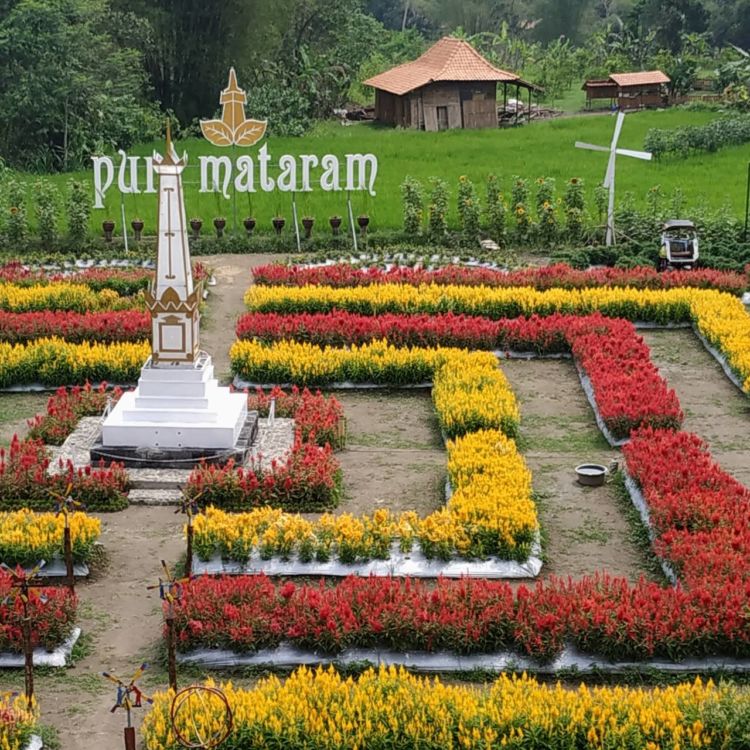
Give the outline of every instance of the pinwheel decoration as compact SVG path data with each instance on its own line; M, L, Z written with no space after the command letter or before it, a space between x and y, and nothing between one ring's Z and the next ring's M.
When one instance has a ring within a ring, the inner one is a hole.
M69 483L64 494L52 492L51 494L56 498L56 516L62 515L64 519L64 542L63 546L66 569L66 578L68 587L73 594L75 590L75 577L71 536L69 520L69 514L85 510L85 506L81 502L74 500L71 494L74 485Z
M206 489L193 496L187 496L185 487L181 487L182 496L179 507L175 511L175 513L184 513L188 520L186 534L187 540L186 563L186 572L189 577L192 573L192 559L193 555L192 551L193 543L193 522L194 518L200 511L199 501L206 491Z
M164 560L162 560L161 565L165 575L163 580L160 576L158 584L149 586L146 590L153 590L158 589L160 598L166 605L164 612L165 616L169 682L171 688L177 690L176 659L176 642L174 630L174 604L182 599L185 584L191 580L190 576L179 579L175 578Z
M69 526L69 514L85 510L85 506L81 502L74 500L71 494L73 487L72 483L69 483L64 494L54 492L50 493L57 499L55 508L56 516L63 514L66 528Z
M162 569L165 575L165 579L159 578L159 584L148 586L146 590L153 590L158 589L161 601L167 602L167 617L174 617L174 612L173 607L175 602L179 602L182 597L184 584L191 580L190 576L179 579L175 578L165 561L161 560Z
M142 663L127 682L119 678L118 676L108 672L103 672L102 675L117 686L116 702L111 709L111 713L115 713L119 709L125 709L127 717L127 728L132 728L131 715L132 708L141 708L144 700L148 703L153 703L152 699L148 696L136 685L136 681L141 677L149 665L146 663Z
M31 588L42 585L38 575L40 570L46 564L43 559L32 569L24 572L20 567L14 570L4 563L0 563L0 569L4 570L11 578L11 589L7 596L0 602L2 606L17 600L22 604L22 633L24 653L25 683L25 695L30 706L32 702L34 691L32 633L28 608ZM45 605L48 600L47 596L42 592L37 595L40 602Z

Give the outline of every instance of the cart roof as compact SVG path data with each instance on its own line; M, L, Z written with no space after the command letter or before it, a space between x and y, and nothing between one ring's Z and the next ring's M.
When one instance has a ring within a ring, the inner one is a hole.
M689 220L670 220L663 223L663 229L680 228L694 228L695 226L693 222Z

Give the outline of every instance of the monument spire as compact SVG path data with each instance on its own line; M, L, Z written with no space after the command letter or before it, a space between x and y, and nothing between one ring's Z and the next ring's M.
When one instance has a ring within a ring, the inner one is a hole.
M196 287L193 280L181 178L187 159L178 157L172 143L170 125L168 121L164 157L155 152L153 156L154 170L159 177L156 274L152 288L146 294L146 302L152 318L152 365L194 362L199 352L199 320L200 286Z

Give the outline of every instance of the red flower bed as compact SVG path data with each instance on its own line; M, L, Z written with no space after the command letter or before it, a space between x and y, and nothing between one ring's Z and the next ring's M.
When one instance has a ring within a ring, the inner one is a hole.
M85 386L61 387L48 399L46 413L37 415L28 421L29 429L28 438L39 440L48 445L61 445L74 430L79 420L85 416L101 416L109 399L116 402L122 394L122 389L117 387L109 391L105 382L94 388L87 382Z
M56 494L64 494L68 485L72 485L71 495L84 504L89 511L108 511L119 510L127 506L128 477L121 464L113 463L107 468L103 463L98 467L75 468L71 462L60 464L61 472L53 475L47 473L51 462L43 442L34 439L21 440L15 435L8 449L0 449L0 510L6 511L27 508L37 511L53 510L57 502Z
M185 489L187 497L200 496L200 503L205 506L212 505L221 509L239 511L267 505L291 511L318 511L332 508L338 504L341 486L341 474L339 465L333 454L334 447L343 446L343 408L335 398L326 398L321 394L295 388L287 394L278 387L266 393L261 388L247 398L249 408L258 410L261 416L268 415L271 399L276 399L276 417L293 417L295 421L295 438L291 452L284 461L272 461L269 467L262 467L259 462L248 468L237 468L232 461L223 466L201 465L193 469Z
M452 314L430 315L407 315L391 314L368 316L338 311L328 314L302 314L250 313L241 317L236 327L239 338L256 338L268 342L281 339L291 339L325 345L342 346L383 339L399 346L454 346L475 349L530 351L542 354L572 351L591 381L599 410L607 427L616 438L626 438L632 429L645 425L676 428L681 424L682 415L676 394L667 385L650 359L649 349L630 322L620 319L607 318L598 313L590 316L571 316L556 314L550 316L493 320L485 318Z
M569 322L566 333L573 355L586 373L591 382L599 411L609 431L617 438L627 438L633 429L645 426L677 429L681 425L683 416L676 393L669 388L650 358L650 351L631 323L620 319L609 320L592 316L587 319L573 317Z
M148 338L152 332L149 313L133 310L121 311L80 313L56 311L13 313L0 311L0 341L12 343L24 343L35 339L56 336L73 343L80 343L84 341L114 342L123 341L139 341Z
M335 449L343 448L344 436L343 432L344 412L341 403L333 397L325 397L320 391L312 392L308 388L301 389L294 385L288 393L277 386L267 391L258 388L248 396L248 409L258 411L261 417L267 417L270 409L271 402L275 401L275 413L277 417L296 419L295 428L299 439L304 442L313 442L321 446L328 444Z
M77 605L76 597L66 588L33 588L30 594L28 608L32 626L32 642L35 647L40 646L48 650L53 650L62 644L70 635L74 627ZM11 576L0 569L0 652L23 652L22 628L23 606L20 597L11 595Z
M0 283L5 282L22 285L43 284L61 281L86 285L95 291L111 288L121 296L130 296L147 287L154 275L154 270L142 268L108 268L96 267L65 274L58 272L48 272L40 269L30 270L20 261L12 261L0 266ZM208 268L203 264L198 262L193 265L193 274L196 281L207 279L209 275Z
M416 580L350 577L335 585L273 582L263 575L196 579L187 584L184 598L175 608L178 645L181 650L203 647L253 651L289 642L300 647L335 654L349 648L389 648L401 651L446 651L458 653L492 653L507 649L518 651L544 662L554 658L569 641L585 651L614 659L680 658L718 654L750 656L750 628L741 606L730 610L731 605L748 600L750 583L734 581L722 584L714 590L666 588L642 580L632 587L626 580L600 575L575 581L554 579L514 590L508 582L477 579L438 580L434 587Z
M670 562L681 579L690 586L711 585L711 581L733 579L750 580L750 490L720 468L712 459L706 445L695 435L689 433L645 429L635 433L631 442L623 450L628 471L640 487L649 506L652 523L657 535L654 546L658 555Z
M747 286L747 278L740 274L709 269L686 271L671 271L659 273L649 266L630 269L600 268L581 271L564 264L525 269L508 273L484 268L451 265L435 270L427 270L408 267L395 267L387 271L377 268L362 269L347 263L314 267L294 266L272 264L253 269L255 283L267 285L300 286L309 285L325 285L339 287L361 286L384 283L419 284L426 283L500 287L530 286L540 290L558 287L568 289L603 286L624 287L628 286L641 289L664 289L680 287L714 288L740 296Z

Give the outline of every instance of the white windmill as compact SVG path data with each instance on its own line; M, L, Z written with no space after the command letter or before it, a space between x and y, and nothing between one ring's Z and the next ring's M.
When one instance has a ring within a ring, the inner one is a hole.
M615 242L614 219L615 175L616 155L626 156L651 161L653 155L649 152L636 151L617 147L618 142L625 116L624 112L620 111L617 116L613 137L609 148L577 141L574 147L603 152L609 152L609 160L603 186L608 189L608 207L606 241L606 245L611 247Z

